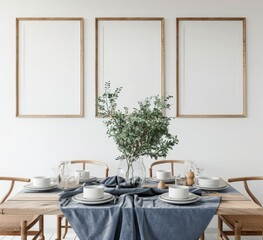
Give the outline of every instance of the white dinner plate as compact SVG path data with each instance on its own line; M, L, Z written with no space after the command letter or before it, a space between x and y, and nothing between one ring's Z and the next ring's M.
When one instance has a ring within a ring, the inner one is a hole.
M94 205L103 204L113 201L115 198L116 197L112 195L110 198L103 200L92 201L88 201L87 198L84 202L84 200L80 200L74 196L73 195L72 200L78 203L80 203L90 205Z
M203 190L214 191L218 191L223 190L229 187L228 186L226 183L222 182L221 182L219 186L220 187L204 187L197 184L195 184L192 186L199 188Z
M180 198L179 200L179 198L175 198L169 197L169 193L164 193L159 196L162 196L162 198L170 201L178 201L183 202L190 201L194 200L198 198L198 196L192 193L189 193L189 194L188 198L183 198L185 199Z
M197 196L198 197L190 201L186 201L188 200L184 201L168 200L162 197L162 195L160 195L159 198L160 200L165 202L173 204L184 205L193 203L197 202L200 198L201 197Z
M162 182L168 183L172 183L173 182L174 183L175 182L175 178L173 175L171 179L162 180L164 181ZM160 179L159 179L155 177L148 178L151 179L149 180L156 182L160 182Z
M25 185L24 184L24 188L27 190L34 191L45 191L54 189L58 187L58 185L56 184L51 184L50 186L44 187L37 187L32 185L34 184L30 183Z
M95 199L89 199L84 197L83 194L84 193L82 193L75 195L75 198L81 201L95 202L107 200L107 199L112 198L113 195L112 195L108 193L104 192L104 194L103 198Z
M88 183L92 182L97 181L97 177L92 176L92 177L84 179L80 179L80 181L79 179L80 183Z

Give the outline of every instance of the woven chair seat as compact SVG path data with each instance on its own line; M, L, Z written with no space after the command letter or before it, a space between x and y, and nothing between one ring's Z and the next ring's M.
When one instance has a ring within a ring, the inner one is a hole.
M243 227L242 226L242 231L250 232L251 231L262 231L263 224L263 217L254 215L253 216L233 215L225 215L221 217L228 226L233 230L233 227L236 221L239 221Z
M27 221L27 225L30 225L34 220L38 218L38 215L34 216L26 215L20 215L22 216L16 215L1 215L0 213L0 231L19 231L21 230L20 223L21 225L21 221Z

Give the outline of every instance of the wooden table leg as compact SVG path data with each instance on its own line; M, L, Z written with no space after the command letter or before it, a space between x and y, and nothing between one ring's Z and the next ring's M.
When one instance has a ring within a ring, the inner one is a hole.
M64 218L60 215L57 215L57 236L56 240L61 240L62 239L61 236L61 230L62 218Z
M205 234L204 233L200 236L200 240L205 240Z
M236 221L234 225L235 229L234 230L235 236L235 240L241 240L241 223L238 221Z
M21 224L21 240L26 240L27 238L27 221L22 221Z

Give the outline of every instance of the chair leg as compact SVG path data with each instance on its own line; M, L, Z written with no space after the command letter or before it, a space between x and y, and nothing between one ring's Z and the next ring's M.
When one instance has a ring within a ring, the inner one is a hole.
M222 239L223 224L223 222L221 218L219 216L218 219L218 240Z
M21 224L21 240L27 240L27 221L22 221Z
M205 233L202 233L202 234L199 239L200 240L205 240Z
M40 236L39 240L40 239L41 240L45 240L44 233L44 219L43 215L42 215L39 220L39 231L41 231Z
M241 223L237 221L236 221L234 225L235 227L234 231L235 235L235 240L241 240Z
M63 216L59 215L57 215L57 236L56 240L61 240L61 225Z
M67 220L65 217L65 232L63 236L63 240L66 236L68 231L69 225Z

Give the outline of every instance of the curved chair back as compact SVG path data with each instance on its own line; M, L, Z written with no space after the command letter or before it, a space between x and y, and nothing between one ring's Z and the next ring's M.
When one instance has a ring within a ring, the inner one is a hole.
M16 181L17 182L30 182L30 179L28 178L24 178L8 177L0 177L0 181L8 181L10 182L10 186L8 191L0 201L0 204L4 203L7 199L11 193L14 187Z
M185 162L185 160L158 160L154 162L150 165L149 172L149 176L152 177L152 170L153 166L155 166L161 164L170 164L171 168L171 173L173 177L174 173L174 164L184 164Z
M263 180L263 176L253 176L249 177L245 177L233 178L228 179L228 182L240 182L242 181L244 185L244 187L246 191L253 201L257 204L262 207L261 203L259 201L254 195L251 191L248 185L248 181L254 181Z
M90 164L97 165L104 167L105 171L105 175L103 176L108 177L109 172L109 168L108 168L107 164L104 163L100 161L94 160L73 160L72 159L71 164L82 164L82 169L84 170L86 169L86 165Z

